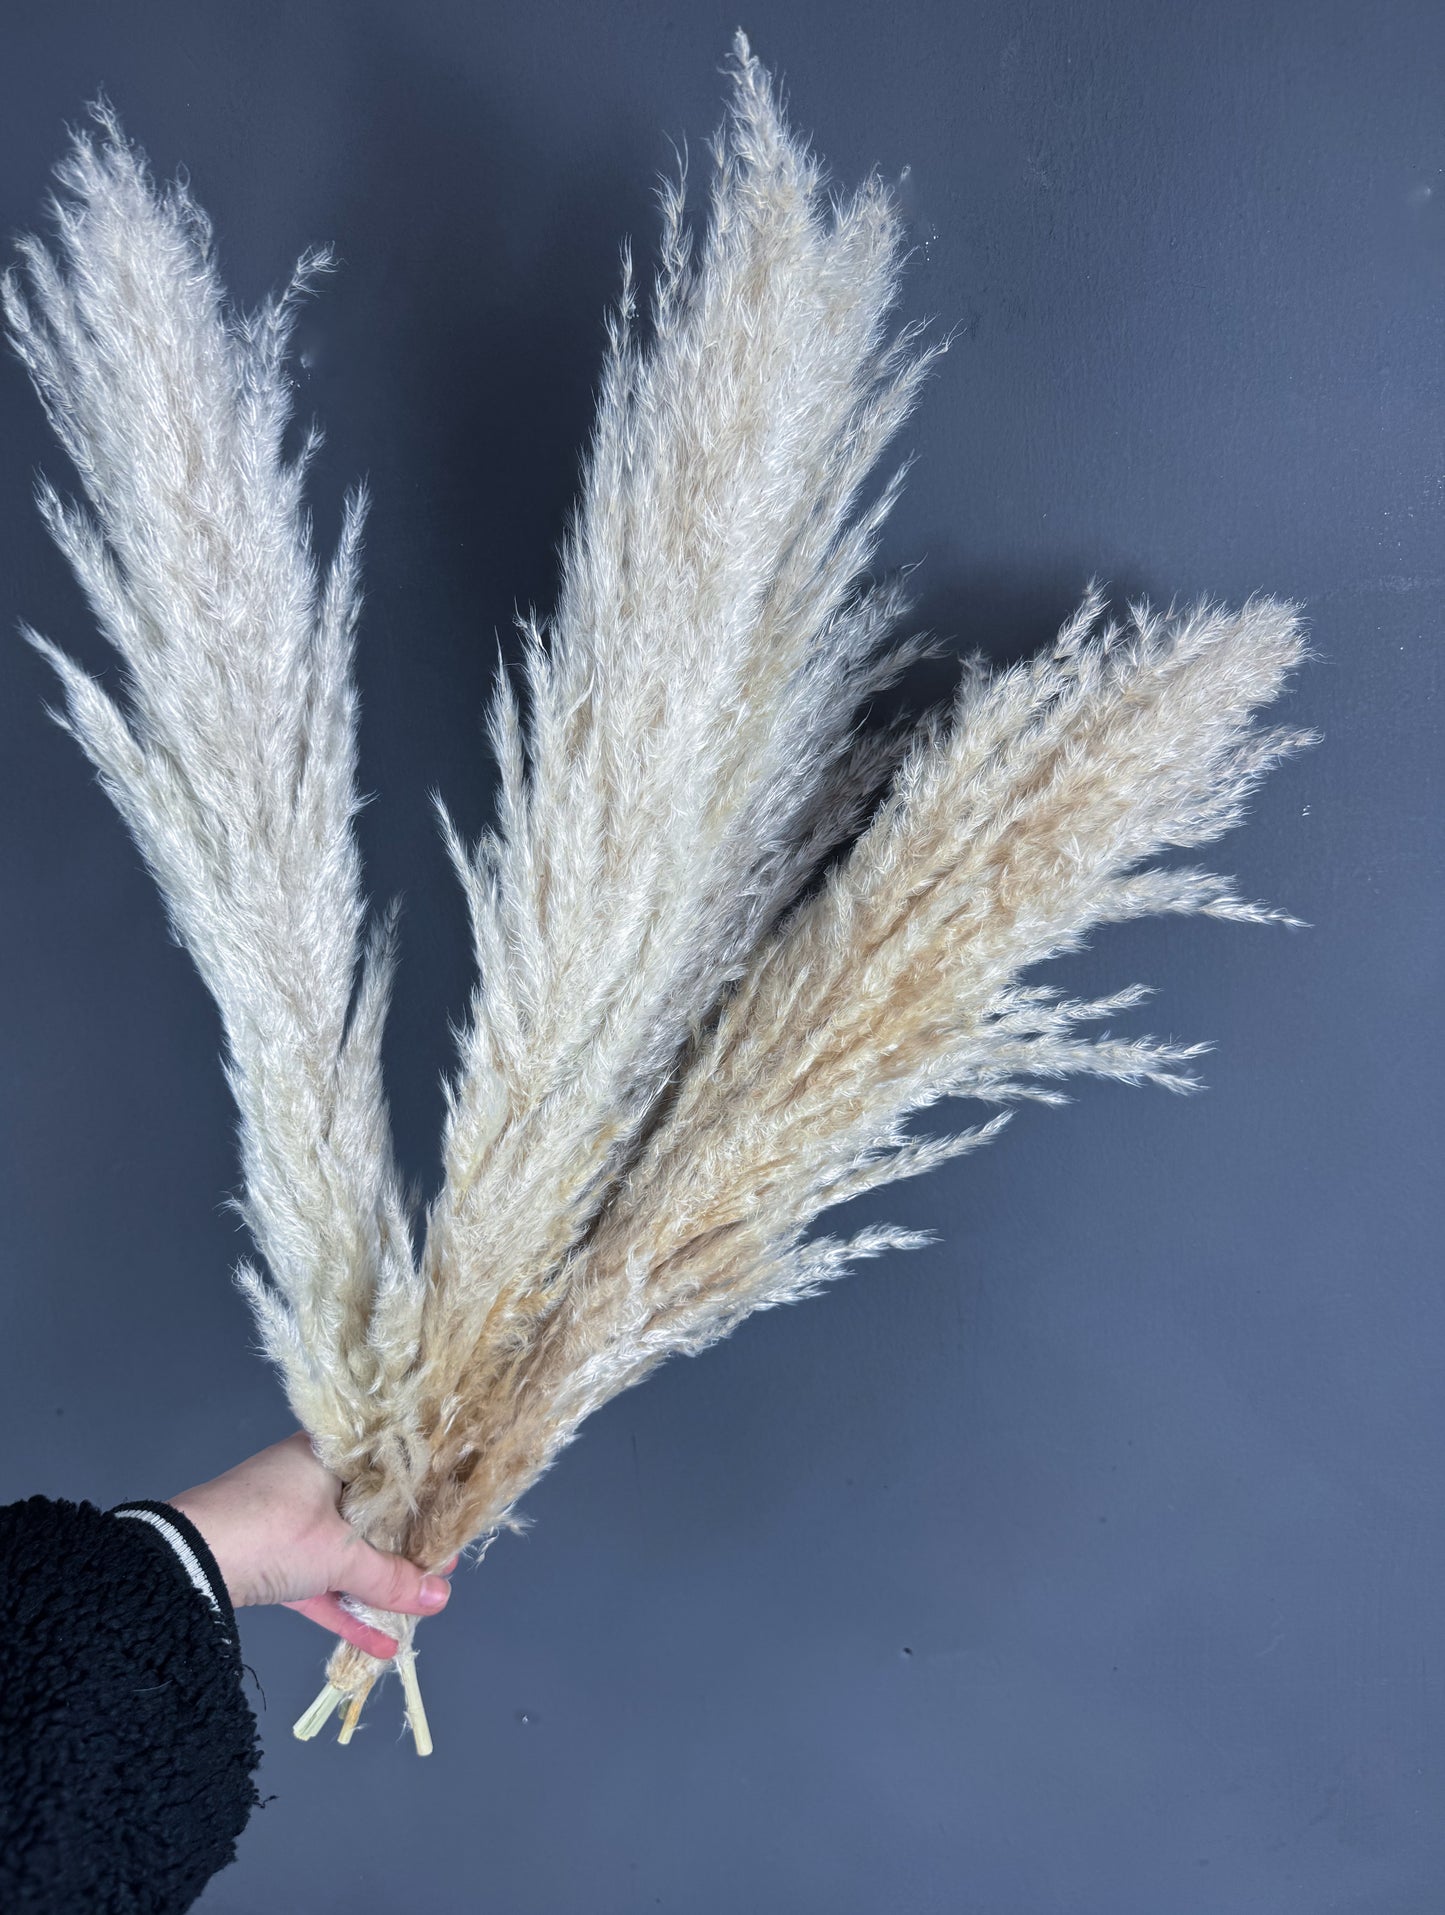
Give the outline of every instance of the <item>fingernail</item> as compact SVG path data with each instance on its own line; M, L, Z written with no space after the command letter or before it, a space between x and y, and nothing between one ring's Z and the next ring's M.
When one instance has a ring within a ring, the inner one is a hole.
M423 1579L420 1589L420 1600L429 1609L438 1609L446 1603L450 1594L450 1585L443 1577L429 1575Z

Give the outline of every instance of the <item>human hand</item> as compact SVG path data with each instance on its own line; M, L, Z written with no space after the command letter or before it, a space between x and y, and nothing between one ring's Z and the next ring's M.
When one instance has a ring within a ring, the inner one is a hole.
M393 1638L353 1617L338 1600L342 1592L380 1609L423 1616L438 1613L451 1594L446 1576L456 1567L457 1557L429 1576L405 1558L385 1553L365 1542L339 1512L342 1483L318 1461L306 1432L298 1431L207 1483L166 1499L199 1529L217 1562L234 1606L276 1603L292 1608L377 1658L390 1658L397 1648Z

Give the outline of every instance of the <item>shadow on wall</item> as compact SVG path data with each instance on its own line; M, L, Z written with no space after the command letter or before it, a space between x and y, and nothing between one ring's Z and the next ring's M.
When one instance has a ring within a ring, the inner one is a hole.
M436 829L428 794L440 791L469 839L489 821L495 772L482 727L498 652L517 657L514 608L552 603L557 549L591 427L607 310L620 289L620 244L629 233L644 266L656 224L650 180L666 156L653 131L610 120L594 151L549 143L502 89L489 92L426 59L382 13L358 16L350 118L367 142L347 163L351 191L333 229L342 271L306 312L297 345L307 355L309 325L319 332L313 373L299 409L319 414L330 435L324 478L335 490L363 472L373 496L365 565L367 595L358 649L362 789L379 797L357 820L370 891L377 901L403 893L402 951L384 1057L402 1171L421 1187L435 1187L443 1107L441 1077L455 1062L447 1021L462 1022L474 978L463 902Z
M1095 568L1082 559L1076 563L1059 563L1042 573L991 569L959 572L943 579L929 578L926 564L917 570L915 608L904 629L931 632L947 646L944 656L918 662L891 690L874 701L874 718L881 723L904 711L916 715L951 698L959 682L959 660L980 651L994 668L1006 667L1046 649L1078 606ZM1147 593L1136 580L1109 580L1110 603L1120 608Z

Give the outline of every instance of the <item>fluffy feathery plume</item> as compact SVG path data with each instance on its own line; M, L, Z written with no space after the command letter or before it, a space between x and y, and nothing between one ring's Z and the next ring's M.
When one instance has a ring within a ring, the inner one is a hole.
M560 602L546 629L524 622L527 725L503 676L490 715L501 776L497 826L473 852L450 840L470 904L480 978L449 1103L443 1188L429 1221L424 1312L429 1414L462 1435L484 1371L526 1344L552 1274L595 1214L666 1087L681 1050L830 850L860 825L896 755L897 737L854 737L859 705L913 662L924 642L887 643L905 605L897 582L861 588L900 475L860 510L859 489L913 402L930 357L911 326L889 335L904 242L899 212L876 178L838 206L828 201L818 165L785 126L765 75L739 38L730 116L715 145L709 224L695 260L679 180L662 189L663 230L649 341L636 338L630 266L610 338L580 502L562 554Z
M325 584L318 582L299 505L303 460L281 462L288 294L249 320L225 313L201 216L178 188L158 197L110 120L65 163L59 263L28 245L29 292L8 286L11 329L93 501L93 521L44 493L45 510L131 675L127 715L54 649L74 728L140 840L224 1015L246 1160L246 1209L273 1280L243 1279L298 1416L346 1485L345 1512L370 1540L433 1567L517 1524L516 1504L596 1408L672 1354L701 1350L752 1311L806 1295L859 1259L927 1239L883 1224L841 1240L806 1235L821 1210L979 1146L1008 1115L935 1139L909 1135L910 1117L944 1097L1058 1100L1057 1079L1080 1072L1185 1089L1195 1049L1095 1032L1144 993L1074 1001L1024 978L1100 924L1164 911L1279 920L1212 873L1152 863L1163 850L1207 844L1236 823L1258 779L1306 736L1255 722L1304 650L1295 608L1270 600L1109 622L1094 590L1048 654L998 673L971 659L952 710L869 736L858 715L930 642L896 637L906 605L898 582L864 582L901 474L863 493L937 351L891 321L904 250L900 213L878 179L837 203L739 35L729 116L717 140L706 228L694 252L679 183L664 188L661 256L646 337L638 336L630 267L610 330L596 421L551 620L523 622L525 709L503 674L489 716L500 779L496 825L472 848L442 821L467 896L480 975L448 1100L443 1172L418 1265L396 1189L376 1062L390 945L379 929L352 1003L364 914L353 838L355 703L349 674L359 502ZM297 1732L309 1736L345 1700L344 1740L383 1664L344 1644ZM360 1610L394 1637L418 1748L429 1749L408 1618Z
M487 1397L457 1420L469 1433L421 1532L428 1552L495 1529L590 1413L670 1355L700 1351L753 1311L806 1296L860 1258L929 1241L916 1233L875 1224L845 1241L803 1235L820 1210L975 1148L996 1133L1006 1115L948 1137L906 1137L908 1117L942 1098L1062 1101L1052 1083L1074 1072L1186 1090L1200 1047L1085 1034L1088 1027L1141 1000L1138 986L1089 1002L1019 981L1033 964L1076 947L1096 925L1162 912L1196 912L1253 922L1298 922L1239 896L1231 881L1199 870L1148 864L1163 849L1202 846L1236 824L1259 778L1312 734L1255 723L1304 652L1296 609L1262 598L1233 614L1207 605L1165 617L1137 607L1123 624L1107 623L1093 591L1048 654L998 673L971 669L948 718L921 731L886 800L854 847L766 941L683 1070L677 1098L551 1290L545 1321L499 1369Z
M313 555L302 487L320 437L313 429L294 458L282 453L292 402L284 360L295 307L328 257L304 256L286 290L248 316L228 309L205 216L179 185L159 193L105 104L93 108L98 137L79 132L58 171L55 253L29 238L3 285L9 333L83 486L90 512L40 482L39 507L125 668L124 706L47 639L27 630L64 685L63 724L75 735L135 836L222 1017L245 1175L240 1205L270 1273L240 1272L297 1414L330 1466L343 1465L390 1357L367 1337L379 1295L415 1292L419 1279L393 1163L378 1064L391 964L389 924L375 926L362 952L366 912L353 825L357 703L351 673L364 497L348 497L337 551L323 573Z

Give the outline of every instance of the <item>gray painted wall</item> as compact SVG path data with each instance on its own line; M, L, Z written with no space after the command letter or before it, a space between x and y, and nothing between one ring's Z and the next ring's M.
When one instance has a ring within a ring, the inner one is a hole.
M840 180L905 168L920 239L906 307L961 329L909 437L920 455L887 555L923 559L923 619L1004 656L1044 643L1090 573L1157 596L1277 591L1306 600L1319 654L1288 710L1327 742L1274 777L1222 865L1313 923L1306 934L1177 922L1109 930L1066 974L1081 985L1156 984L1150 1029L1218 1040L1202 1098L1086 1086L1068 1112L1026 1112L989 1153L888 1194L880 1212L940 1232L936 1248L864 1270L825 1299L767 1317L610 1407L531 1499L532 1534L500 1543L424 1637L436 1758L397 1745L392 1692L350 1750L294 1743L288 1725L318 1684L324 1637L284 1610L244 1616L245 1650L264 1688L267 1805L201 1905L215 1914L497 1910L510 1915L875 1915L1435 1915L1445 1901L1440 1345L1440 650L1445 611L1445 19L1436 5L756 4L743 21ZM365 848L375 893L409 896L390 1067L402 1159L431 1189L447 1032L470 985L461 912L426 802L438 785L472 829L486 817L490 776L479 727L494 641L516 602L547 604L623 235L651 237L653 177L716 124L731 5L200 4L23 6L8 17L0 82L0 229L32 226L68 120L101 83L162 171L188 165L237 295L256 299L308 241L333 238L345 262L306 317L304 404L328 426L316 510L328 538L345 481L365 471L375 494L361 660ZM4 861L0 1497L170 1495L290 1427L227 1274L243 1245L220 1201L236 1177L214 1015L125 836L70 742L45 720L46 668L13 640L0 647ZM30 505L33 468L64 470L15 363L0 368L0 621L28 618L97 666L104 652Z

